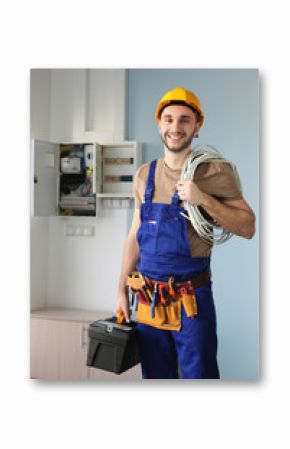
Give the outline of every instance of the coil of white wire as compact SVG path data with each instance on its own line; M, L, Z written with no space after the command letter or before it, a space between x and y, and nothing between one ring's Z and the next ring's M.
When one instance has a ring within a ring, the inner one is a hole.
M189 220L201 239L213 245L221 244L231 238L233 234L221 227L216 221L207 219L202 213L197 205L193 205L188 202L184 202L184 207L187 213L188 214L182 214ZM214 162L229 164L232 168L237 180L239 187L241 188L239 176L236 168L234 164L224 158L220 152L217 149L210 145L198 145L192 149L192 151L186 160L182 168L181 175L181 180L189 180L194 181L194 176L197 169L200 164Z

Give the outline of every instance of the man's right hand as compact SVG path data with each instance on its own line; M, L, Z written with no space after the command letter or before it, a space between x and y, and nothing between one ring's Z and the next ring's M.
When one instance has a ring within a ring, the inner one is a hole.
M124 314L126 322L130 322L130 317L129 304L128 295L125 291L124 293L119 293L118 299L114 309L115 314L118 315L118 313L122 311Z

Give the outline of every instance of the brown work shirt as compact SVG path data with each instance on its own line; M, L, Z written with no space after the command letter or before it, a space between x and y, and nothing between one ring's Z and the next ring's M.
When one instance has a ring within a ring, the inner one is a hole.
M232 168L229 164L217 162L210 163L203 163L198 166L195 175L194 180L200 189L204 192L213 196L220 201L243 199L241 189ZM157 160L154 183L155 187L152 202L170 204L175 190L175 185L180 178L181 174L181 169L174 170L165 165L164 156ZM212 245L202 240L188 220L188 235L191 257L206 257L210 255ZM146 188L150 162L141 166L137 171L134 178L133 189L135 200L135 208L139 208L144 199L145 190Z

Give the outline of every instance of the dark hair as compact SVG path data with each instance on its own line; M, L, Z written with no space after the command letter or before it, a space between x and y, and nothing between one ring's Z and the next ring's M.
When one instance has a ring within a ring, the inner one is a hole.
M200 119L200 113L192 106L181 100L173 100L166 104L160 109L159 116L160 119L164 110L167 106L174 105L181 105L185 106L189 108L195 113L198 122Z

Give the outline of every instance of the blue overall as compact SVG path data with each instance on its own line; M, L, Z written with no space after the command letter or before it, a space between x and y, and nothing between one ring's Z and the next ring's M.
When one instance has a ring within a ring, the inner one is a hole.
M161 330L142 323L137 324L141 359L141 364L143 378L158 379L176 379L180 377L187 379L219 379L219 372L216 357L217 350L216 317L210 280L204 286L195 289L198 313L194 319L187 317L183 308L181 314L181 327L180 331ZM179 213L185 211L179 204L178 192L175 191L170 204L156 203L152 202L156 164L156 160L151 162L148 177L144 201L141 206L141 224L137 234L137 238L140 249L140 258L136 268L144 275L159 281L168 281L169 276L173 276L177 282L191 279L210 267L210 257L191 257L188 239L188 220Z

